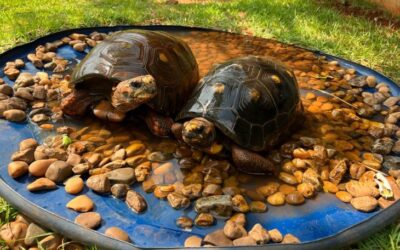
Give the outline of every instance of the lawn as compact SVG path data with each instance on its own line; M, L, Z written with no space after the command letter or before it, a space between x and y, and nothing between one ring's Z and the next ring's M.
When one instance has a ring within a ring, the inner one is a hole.
M256 0L211 1L203 4L166 4L162 1L94 0L82 0L78 1L70 0L59 1L53 0L32 0L28 2L21 0L0 0L0 53L18 44L26 42L54 31L75 27L126 24L167 24L201 26L246 33L318 49L328 53L340 56L365 65L383 73L396 81L400 83L400 29L386 26L382 26L364 18L341 14L337 9L330 7L329 0ZM400 245L400 227L396 224L354 247L365 249L398 249ZM1 223L13 215L6 203L0 201L0 213ZM361 8L369 8L374 7L361 0L352 0L351 3Z

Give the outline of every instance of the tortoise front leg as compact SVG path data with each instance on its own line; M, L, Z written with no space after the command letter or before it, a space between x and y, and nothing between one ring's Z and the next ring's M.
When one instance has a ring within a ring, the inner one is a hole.
M95 101L96 101L95 97L90 95L87 91L83 90L74 90L74 91L64 98L62 100L60 105L63 112L65 114L73 116L82 115L86 112L87 108Z
M278 166L268 159L263 157L255 152L250 151L240 147L236 145L232 145L232 158L233 162L238 169L243 172L251 174L262 174L271 173L278 174Z
M174 123L172 118L161 115L151 110L149 110L146 114L144 118L147 125L147 126L151 132L153 134L160 137L167 137L171 135L171 128L173 124Z
M109 101L103 100L102 99L93 109L93 114L100 119L103 120L114 122L121 122L125 117L125 113L119 111L114 108Z

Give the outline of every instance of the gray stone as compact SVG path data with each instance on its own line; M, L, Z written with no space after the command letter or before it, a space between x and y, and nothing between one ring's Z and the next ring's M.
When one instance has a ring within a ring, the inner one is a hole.
M72 166L70 165L64 161L55 161L49 166L45 174L46 177L51 180L57 183L61 183L73 174L72 170Z
M108 177L109 180L115 183L131 184L132 183L135 181L135 172L133 168L121 168L113 170L111 172L107 173Z
M107 174L101 174L97 175L94 175L88 178L86 182L86 185L91 189L96 192L101 193L106 193L110 192L111 186L110 182L107 176Z
M391 138L387 137L383 137L383 138L378 139L373 142L371 151L375 153L386 155L390 153L394 144L393 140Z
M196 212L201 213L208 213L208 212L217 214L217 215L225 217L229 217L231 215L233 207L231 195L215 195L213 196L203 197L196 200L195 204L195 208Z
M30 223L27 229L26 235L24 241L24 242L27 246L31 246L35 244L37 240L38 241L39 241L45 237L46 230L45 230L36 224L34 223Z
M222 229L215 231L206 235L203 241L206 243L216 246L233 246L233 242L225 235Z
M126 184L121 184L117 183L117 184L112 185L111 190L111 192L114 197L122 199L125 198L127 193L129 189L129 186Z

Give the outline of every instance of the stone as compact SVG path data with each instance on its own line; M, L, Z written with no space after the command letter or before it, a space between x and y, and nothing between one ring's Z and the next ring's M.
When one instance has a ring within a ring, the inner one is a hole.
M27 185L27 190L31 191L32 192L45 190L49 190L56 189L57 187L55 183L49 179L47 178L41 177L43 178L40 178Z
M258 187L256 191L260 194L264 196L265 197L267 197L278 191L280 184L277 182L270 182L265 185Z
M82 157L81 156L77 154L72 153L70 154L69 154L67 159L66 161L69 165L74 166L80 163L81 163L82 159Z
M21 214L18 214L15 219L16 222L20 222L24 223L28 225L32 222L32 220L26 216Z
M193 220L191 218L184 216L180 216L182 217L177 218L176 223L177 226L181 228L192 228L193 226Z
M122 184L119 183L112 185L111 190L112 195L117 198L123 199L125 198L127 193L129 189L129 186L126 184Z
M84 186L84 181L79 176L75 176L70 178L65 182L65 191L70 194L77 194L81 192L83 190Z
M62 238L60 235L56 234L52 234L44 238L40 241L39 241L38 245L40 245L43 249L50 250L57 250L59 246L60 246L62 242Z
M336 185L340 183L343 177L347 170L347 168L346 161L342 160L336 164L330 172L329 175L329 180Z
M246 200L242 195L238 194L234 196L233 195L232 200L233 210L237 212L246 213L250 211L250 208Z
M378 205L378 201L374 198L370 196L360 196L362 197L357 197L352 199L350 202L353 207L358 210L364 212L370 212L374 210Z
M400 140L397 140L394 144L394 146L392 148L392 152L396 154L400 154Z
M38 100L44 100L46 98L47 94L45 87L40 85L35 85L33 91L32 95L33 97L34 98Z
M8 96L12 96L14 92L12 87L8 85L4 84L2 85L0 85L0 93L5 95Z
M122 149L117 150L111 157L111 161L122 160L124 160L126 156L126 153L125 149L122 148Z
M128 234L123 230L117 227L111 227L106 229L104 234L107 236L120 240L128 242L131 242L131 240Z
M103 168L111 170L113 170L121 168L125 166L127 162L126 162L123 160L117 160L110 162L106 164L101 168ZM132 166L128 164L131 168Z
M348 203L350 202L353 197L351 194L345 191L337 191L339 192L335 192L337 193L335 194L337 198L343 202Z
M225 235L229 238L233 240L239 238L246 236L247 236L247 232L245 228L241 225L235 223L235 222L228 220L225 224L223 230Z
M27 163L27 164L31 164L34 160L34 153L35 149L31 148L26 149L21 151L18 151L12 154L11 159L13 161L23 161Z
M62 182L73 174L72 170L72 166L67 163L64 161L56 161L52 163L51 163L46 171L45 176L47 178L57 183L61 183Z
M210 244L216 246L233 246L233 242L227 237L225 235L222 229L220 229L206 235L203 241L205 242L203 243Z
M146 149L146 147L141 143L134 143L130 145L126 148L126 156L129 157L143 153Z
M36 140L32 138L29 138L24 140L19 143L19 150L22 151L28 149L37 149L35 148L39 145L37 141Z
M30 223L27 229L26 234L24 241L24 242L27 246L31 246L35 244L37 240L38 241L39 241L45 237L44 235L46 234L46 230L34 223Z
M236 246L253 246L257 245L256 241L251 237L249 236L246 236L233 240L233 245Z
M186 239L184 243L184 247L201 247L202 243L202 238L201 238L197 236L190 236L187 238Z
M92 190L99 193L106 193L110 192L111 188L111 184L108 178L107 174L99 174L97 175L93 175L88 178L86 182L86 185Z
M94 205L93 201L87 196L85 195L81 195L74 198L67 203L66 207L70 209L74 210L78 212L88 212L92 210L94 206Z
M250 212L257 213L262 213L266 212L268 208L266 204L264 202L258 201L252 201L250 204Z
M13 67L8 67L10 68L4 69L4 74L11 80L15 80L18 76L20 73L20 72L17 68Z
M164 162L169 160L173 158L173 155L170 153L165 153L158 151L150 153L147 157L147 159L152 162Z
M14 92L14 96L17 97L21 98L28 101L33 101L34 99L33 94L32 96L33 90L33 89L29 87L30 88L22 87L20 88L18 88L18 90Z
M393 140L391 138L387 137L383 137L374 141L372 147L371 151L374 153L386 155L390 153L394 144Z
M388 98L383 102L383 106L384 105L388 107L391 107L396 105L400 100L400 97L398 96L393 96Z
M128 206L129 207L136 213L140 213L144 212L147 208L147 203L143 196L136 192L137 191L129 190L127 193L126 198L126 202Z
M267 202L270 204L274 206L279 206L285 204L285 195L281 192L277 192L273 194L269 196L268 195ZM305 184L310 184L308 183L302 183Z
M77 217L76 217L74 222L84 227L92 229L95 229L99 227L102 219L100 214L96 212L87 212L79 214Z
M201 213L205 213L212 212L217 214L221 216L225 216L229 217L231 215L233 207L231 196L227 195L215 195L213 196L203 197L196 200L195 204L195 208L196 212Z
M89 164L87 163L80 163L75 165L74 165L72 169L73 173L76 174L83 174L87 173L90 169L91 168Z
M32 176L41 177L45 176L45 174L50 165L54 162L58 160L54 158L50 158L52 159L47 159L37 160L31 163L28 168L29 172Z
M271 229L273 230L269 230L268 232L272 241L272 242L277 243L281 242L283 239L283 237L281 233L278 229Z
M167 196L167 199L171 207L172 207L175 209L187 208L190 204L190 200L183 195L175 192L171 193L170 192Z
M95 166L99 164L100 163L102 159L102 155L98 153L93 153L87 160L87 161L91 166Z
M201 184L191 184L189 185L185 185L182 189L181 191L183 195L184 195L190 199L195 199L201 196L202 186Z
M213 225L215 221L213 215L209 213L200 213L196 216L195 220L195 224L198 226L202 226L204 227L211 226Z
M73 47L76 51L83 52L86 48L86 44L84 43L77 43L73 45Z
M6 120L14 122L21 122L25 120L26 118L26 113L24 111L16 109L10 109L8 110L3 112L3 116L4 116Z
M321 190L322 187L319 174L313 169L312 168L308 168L303 174L303 175L302 179L303 183L309 183L314 186L315 189L317 190Z
M285 244L296 244L300 243L300 240L298 238L291 234L286 234L283 238L282 242L280 243Z
M252 237L258 245L259 244L267 244L270 240L271 238L268 232L261 224L258 223L253 226L253 228L248 232L248 236Z
M132 168L120 168L118 169L112 170L111 172L107 173L107 176L110 181L114 183L131 184L135 181L135 170Z
M24 223L20 222L10 222L1 226L0 231L0 237L9 247L14 248L14 246L18 246L24 239L26 234L28 225Z
M22 176L28 173L28 165L26 162L22 161L12 161L8 166L8 174L13 178L17 178Z
M245 214L241 213L237 213L233 215L228 221L232 221L233 222L244 227L246 223L246 218Z
M394 169L392 170L400 169L400 157L396 156L387 155L389 156L384 156L383 167L388 170Z
M345 188L346 186L346 191L352 195L354 197L370 196L375 197L379 196L379 190L375 187L375 183L374 183L355 181L352 180L352 181L347 182Z
M35 81L34 82L34 77L28 72L21 72L18 77L15 81L14 89L16 89L16 90L21 87L28 87L34 85Z

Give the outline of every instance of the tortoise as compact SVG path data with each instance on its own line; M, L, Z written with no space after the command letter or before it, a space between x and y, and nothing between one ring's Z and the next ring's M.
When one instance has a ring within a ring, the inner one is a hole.
M301 120L303 111L297 82L291 70L273 59L268 57L248 56L233 59L216 66L202 79L189 100L177 117L178 122L172 125L173 134L179 139L196 148L213 153L217 153L221 147L213 147L219 144L223 147L223 143L217 143L222 137L229 139L227 144L231 151L233 163L242 171L254 174L263 174L273 172L278 170L271 161L261 156L259 152L268 150L279 144L284 137L290 134Z
M192 52L188 45L182 40L164 32L143 30L128 30L115 33L92 49L77 66L72 73L71 80L73 91L61 101L61 107L64 113L72 116L83 115L90 107L93 111L94 115L101 119L119 123L126 117L126 113L140 106L146 106L145 121L152 132L157 135L166 136L173 122L172 117L178 113L198 83L199 75L198 65Z

